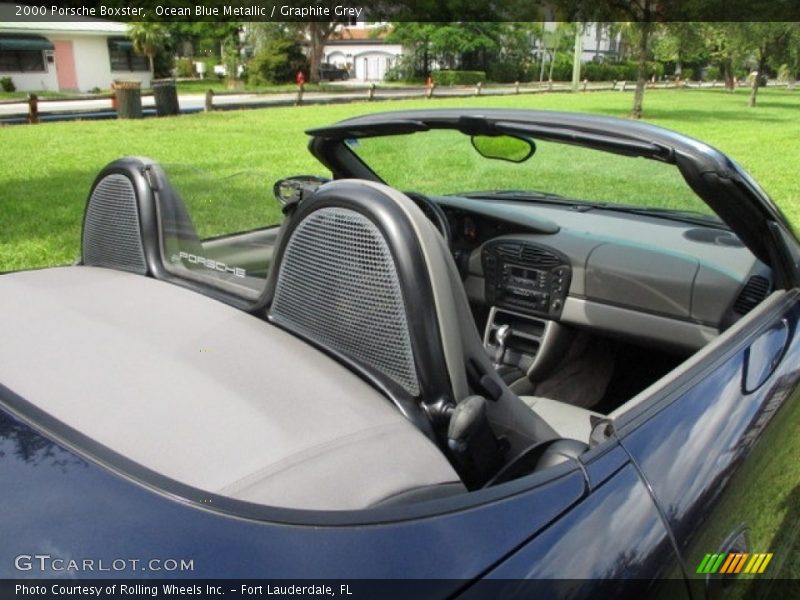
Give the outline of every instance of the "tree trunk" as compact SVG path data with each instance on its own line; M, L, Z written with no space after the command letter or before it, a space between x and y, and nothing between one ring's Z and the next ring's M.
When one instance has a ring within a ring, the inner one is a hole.
M319 83L320 79L319 68L322 61L322 56L324 45L320 38L320 34L321 24L316 22L310 22L308 31L310 48L309 57L309 81L313 83Z
M731 92L734 91L734 83L733 78L731 60L727 59L722 62L723 76L725 84L726 89L730 90Z
M640 37L638 47L638 58L637 79L634 97L633 107L631 113L631 117L635 119L641 119L643 110L643 101L647 78L647 63L649 40L652 24L647 21L639 23L640 31Z
M748 107L755 107L756 105L757 94L761 76L765 68L765 60L764 53L761 53L757 69L752 80L750 96L748 102Z
M579 23L576 26L576 31L574 43L573 65L571 86L572 92L577 92L580 80L582 52L583 24Z
M541 58L540 69L539 82L542 83L543 81L545 66L545 57L546 47L543 47L542 51L540 53L540 60Z
M338 24L337 22L310 22L308 25L308 35L310 47L309 58L309 80L314 83L319 83L320 79L319 74L319 68L322 62L324 47L333 32Z

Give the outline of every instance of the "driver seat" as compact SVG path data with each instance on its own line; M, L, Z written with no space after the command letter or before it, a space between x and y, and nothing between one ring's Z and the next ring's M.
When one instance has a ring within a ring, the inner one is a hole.
M268 320L301 338L344 363L385 393L402 413L447 452L454 465L453 429L467 429L466 443L480 445L478 454L496 453L502 457L496 462L483 455L482 475L468 474L474 488L480 486L502 465L532 445L559 437L555 431L508 388L491 364L478 333L458 271L440 234L410 198L388 186L364 180L335 180L324 185L300 203L284 223L265 295ZM484 411L495 444L486 441L486 427L470 424L470 419ZM476 396L486 399L479 409Z

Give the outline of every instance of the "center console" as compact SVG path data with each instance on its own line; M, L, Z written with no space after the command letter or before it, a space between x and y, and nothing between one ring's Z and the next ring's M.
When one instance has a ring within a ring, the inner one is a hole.
M558 323L569 288L572 270L568 257L550 247L525 241L504 238L486 243L480 252L485 282L485 297L491 308L484 336L484 346L495 361L495 365L509 384L525 378L531 381L541 380L553 369L566 351L571 340L571 331Z

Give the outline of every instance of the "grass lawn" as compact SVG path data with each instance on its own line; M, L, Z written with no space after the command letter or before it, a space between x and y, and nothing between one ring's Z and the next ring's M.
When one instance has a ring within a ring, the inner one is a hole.
M30 92L16 91L12 92L0 91L0 101L23 100L27 100ZM66 92L52 91L38 91L34 93L40 98L68 98L74 96L74 94Z
M289 174L323 172L306 148L305 129L367 112L412 108L458 106L517 107L577 111L623 116L630 110L631 94L617 92L600 92L581 94L545 94L484 98L419 100L263 109L142 120L53 123L0 128L0 259L0 271L69 263L78 255L82 212L90 185L102 166L123 155L145 155L164 163L191 165L219 176L229 176L245 170L259 171L264 186L258 195L270 204L272 180ZM719 148L741 163L764 187L795 224L800 226L800 179L796 175L800 144L800 91L766 89L759 92L759 107L748 110L744 90L733 94L720 90L649 90L645 98L645 116L648 121L689 134ZM661 193L655 185L652 194Z

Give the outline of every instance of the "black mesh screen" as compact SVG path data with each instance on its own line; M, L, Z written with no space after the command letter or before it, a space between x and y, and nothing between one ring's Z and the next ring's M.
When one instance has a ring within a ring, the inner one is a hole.
M292 233L281 262L271 313L276 322L381 372L400 385L413 396L419 395L419 386L411 346L404 303L393 258L382 235L371 221L355 211L331 207L317 210L302 221Z
M137 201L133 185L127 177L117 174L112 174L103 178L93 191L87 209L83 237L83 263L88 265L112 268L136 273L145 274L147 270L141 236Z

